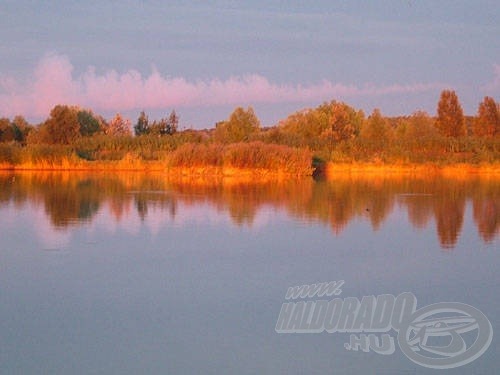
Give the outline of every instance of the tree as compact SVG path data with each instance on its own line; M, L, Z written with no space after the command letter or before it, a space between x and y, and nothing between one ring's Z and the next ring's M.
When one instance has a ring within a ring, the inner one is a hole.
M28 123L23 116L17 115L19 116L15 116L12 122L12 128L13 126L15 140L18 142L22 142L22 143L26 142L27 137L29 133L33 130L33 126Z
M41 125L38 133L39 139L42 143L57 144L70 144L76 140L80 135L80 124L78 120L78 112L81 110L77 107L63 105L57 105L50 111L50 117Z
M15 139L15 135L14 130L9 119L7 118L0 118L0 142L9 142L14 140Z
M323 111L327 116L328 120L327 121L326 127L322 132L320 136L327 141L328 149L331 158L335 145L348 140L354 138L360 127L362 122L362 118L358 112L344 103L332 101L330 105L326 107ZM319 107L320 110L323 107Z
M493 98L486 96L480 104L479 104L477 117L474 120L473 131L474 135L481 137L487 137L491 138L496 135L500 134L500 113L499 106Z
M436 135L436 130L433 119L424 111L415 111L410 117L407 125L406 134L405 134L407 138L415 141L420 142L431 139Z
M172 135L176 133L178 128L179 118L179 117L173 109L169 116L167 123L167 134Z
M100 122L92 112L88 110L81 110L77 113L77 117L80 127L80 134L83 136L90 136L102 130Z
M462 107L455 92L451 90L443 90L438 104L437 113L436 127L441 134L447 137L456 137L463 136L467 134Z
M251 135L257 133L260 128L260 122L255 113L252 107L248 107L246 110L241 107L237 107L232 113L227 121L221 122L216 125L215 134L214 133L215 139L221 142L227 143L247 141Z
M330 101L332 102L326 102L313 109L306 109L295 113L289 116L284 120L280 122L279 127L281 135L287 139L288 144L296 146L316 148L321 147L327 143L330 153L336 144L350 139L358 135L362 124L364 120L364 113L360 110L356 110L343 102ZM322 139L324 142L317 142Z
M167 134L168 128L168 124L167 119L163 118L158 121L156 120L150 125L149 130L149 134L160 137L161 136Z
M149 133L150 129L148 117L143 110L141 112L137 121L136 125L134 125L134 131L136 136L145 135Z
M367 144L371 145L374 149L378 151L382 151L388 144L392 136L392 130L388 124L386 119L382 115L379 109L375 109L362 126L360 136Z
M127 136L131 135L131 125L130 120L122 118L122 117L118 112L109 123L105 131L107 135L114 136Z
M170 114L168 118L163 118L157 121L156 120L150 125L148 134L151 134L156 136L173 135L177 130L178 122L179 118L176 114L174 109Z
M340 103L334 102L332 105L332 113L330 119L330 127L333 133L334 138L336 142L346 141L355 137L357 131L359 131L362 119L359 115L355 110L344 103Z

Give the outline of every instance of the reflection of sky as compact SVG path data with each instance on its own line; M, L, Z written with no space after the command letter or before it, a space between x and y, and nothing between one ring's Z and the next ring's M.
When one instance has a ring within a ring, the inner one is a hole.
M227 211L214 209L213 205L205 203L195 205L178 202L175 216L170 215L166 209L158 206L152 205L148 206L147 216L142 220L137 211L138 210L129 210L125 217L117 220L111 211L108 205L104 205L94 219L89 227L91 232L105 231L107 233L113 234L119 231L123 231L129 234L138 234L141 226L144 226L153 237L157 236L163 228L168 226L183 227L195 225L204 225L208 223L211 225L222 225L233 226L231 218ZM253 230L258 230L265 227L278 216L285 216L286 214L281 210L276 209L272 207L261 206L250 224Z
M129 209L122 217L117 219L110 209L109 202L103 205L90 223L80 223L76 225L84 227L90 237L104 233L112 235L122 232L132 235L138 235L143 226L152 237L158 236L161 230L168 226L183 227L195 225L204 225L208 223L212 225L225 225L230 226L234 225L227 211L217 210L211 205L206 203L196 205L180 203L174 218L163 208L153 205L149 206L146 217L142 220L136 209ZM73 234L79 228L65 227L54 227L48 220L43 206L28 203L21 208L8 205L0 207L0 225L5 232L16 233L21 223L30 227L30 231L44 249L55 249L65 247L71 240ZM265 227L278 216L282 217L286 215L283 211L272 207L261 206L250 225L254 231Z
M70 243L71 239L71 232L64 228L57 229L49 222L43 206L29 203L20 208L15 207L11 204L0 208L0 225L6 233L12 234L21 240L24 235L31 234L38 241L43 249L53 250L64 247ZM19 229L25 226L29 228L28 232Z
M1 248L0 299L1 362L8 372L16 367L22 373L350 373L397 370L414 371L418 374L432 372L413 364L398 351L389 358L368 353L346 351L342 345L349 339L346 334L278 335L273 330L288 286L344 279L343 297L413 291L420 307L440 301L464 302L477 307L489 317L495 333L500 331L500 306L496 297L500 286L497 268L499 263L498 240L486 245L480 240L471 217L472 207L467 204L462 232L453 251L442 251L433 221L417 230L408 223L404 209L396 207L375 232L367 217L353 220L336 236L328 225L290 218L283 210L265 206L258 212L252 225L235 226L227 211L217 210L209 204L185 204L180 202L175 218L151 204L143 223L135 209L131 209L117 222L105 204L91 222L56 230L50 227L42 207L27 204L18 210L11 205L0 207ZM494 353L498 352L498 340L495 335L490 350L478 360L452 373L489 373L497 364ZM39 251L57 247L62 251Z

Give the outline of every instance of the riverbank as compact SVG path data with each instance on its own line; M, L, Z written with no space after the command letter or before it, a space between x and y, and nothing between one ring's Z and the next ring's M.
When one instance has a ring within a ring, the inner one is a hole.
M162 172L173 176L216 177L272 177L309 176L313 174L313 168L302 168L296 171L282 168L241 167L213 165L173 166L167 161L149 161L129 157L116 161L90 161L74 158L64 158L54 161L46 161L27 162L18 164L0 163L0 170L9 171L82 171L97 172L101 171L120 172ZM317 168L315 175L330 178L334 178L340 175L359 175L374 176L409 175L455 177L468 177L476 175L500 178L500 163L481 164L477 165L462 163L458 164L442 165L432 163L416 164L347 163L335 163L329 162Z
M437 164L433 163L411 164L392 164L370 163L330 163L325 164L322 173L326 178L334 178L335 176L348 174L355 175L407 175L430 176L457 177L468 177L476 175L484 176L488 176L500 179L500 163L470 164L463 163L453 164Z
M71 172L133 172L159 172L178 177L250 177L293 177L308 176L312 175L312 167L309 172L295 173L291 171L277 169L255 168L247 168L215 166L202 166L168 167L164 162L152 161L145 161L125 162L121 161L113 162L98 162L78 161L77 163L64 160L60 162L50 162L28 163L16 165L8 164L4 163L0 165L0 171L10 171Z
M42 146L23 148L16 147L4 148L4 157L0 159L0 169L9 170L39 170L56 171L69 170L92 171L159 171L179 175L217 175L228 176L245 175L310 176L314 172L311 165L312 153L308 150L273 144L266 144L262 142L250 142L249 143L219 144L187 143L181 145L171 152L164 151L151 156L138 151L128 152L113 160L104 160L67 146Z

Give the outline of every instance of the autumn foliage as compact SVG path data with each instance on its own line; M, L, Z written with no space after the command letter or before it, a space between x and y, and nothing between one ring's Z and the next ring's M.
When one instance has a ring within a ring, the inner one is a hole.
M260 142L253 142L249 143L236 143L225 145L216 143L212 144L195 144L189 143L181 146L173 152L169 160L170 167L207 167L226 168L249 169L259 169L274 172L281 172L291 174L308 175L312 174L311 163L312 154L307 150L293 148L281 145L267 144Z
M467 135L462 107L459 102L456 93L450 90L444 90L441 95L438 105L437 112L436 127L441 134L447 137L457 137Z
M202 130L178 130L179 117L173 109L168 117L151 121L143 110L134 125L119 113L108 121L88 109L65 105L56 105L46 120L37 126L30 125L21 115L11 120L0 117L0 168L49 166L55 165L92 167L101 163L118 163L125 168L129 164L135 169L140 169L143 163L154 163L165 168L184 168L206 166L218 168L263 169L310 175L311 165L320 166L328 162L343 163L409 164L416 163L457 164L499 163L500 157L500 108L493 98L486 96L479 105L476 117L465 116L456 93L450 89L441 92L435 116L419 110L408 116L387 117L377 108L367 117L363 111L336 100L293 113L272 127L263 127L252 107L237 107L226 120L218 122L214 127Z
M489 97L485 97L483 101L479 105L477 116L475 119L474 124L473 131L476 136L481 137L485 137L492 138L496 136L500 135L500 109L499 105L495 102L493 98Z

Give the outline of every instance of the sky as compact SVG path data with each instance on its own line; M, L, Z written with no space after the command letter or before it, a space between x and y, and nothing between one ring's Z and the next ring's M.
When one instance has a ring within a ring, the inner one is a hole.
M273 125L294 112L332 100L342 101L369 114L376 107L389 116L408 115L419 109L434 115L442 89L455 89L466 114L475 115L480 101L487 95L498 101L500 97L500 8L497 0L464 1L460 0L295 1L262 0L242 1L214 0L154 1L56 0L49 2L21 0L2 0L0 6L0 117L12 117L21 114L34 124L44 120L56 104L78 105L109 118L118 112L135 122L142 109L152 119L165 117L174 109L180 115L180 128L212 128L216 122L226 119L235 108L252 106L264 126Z

